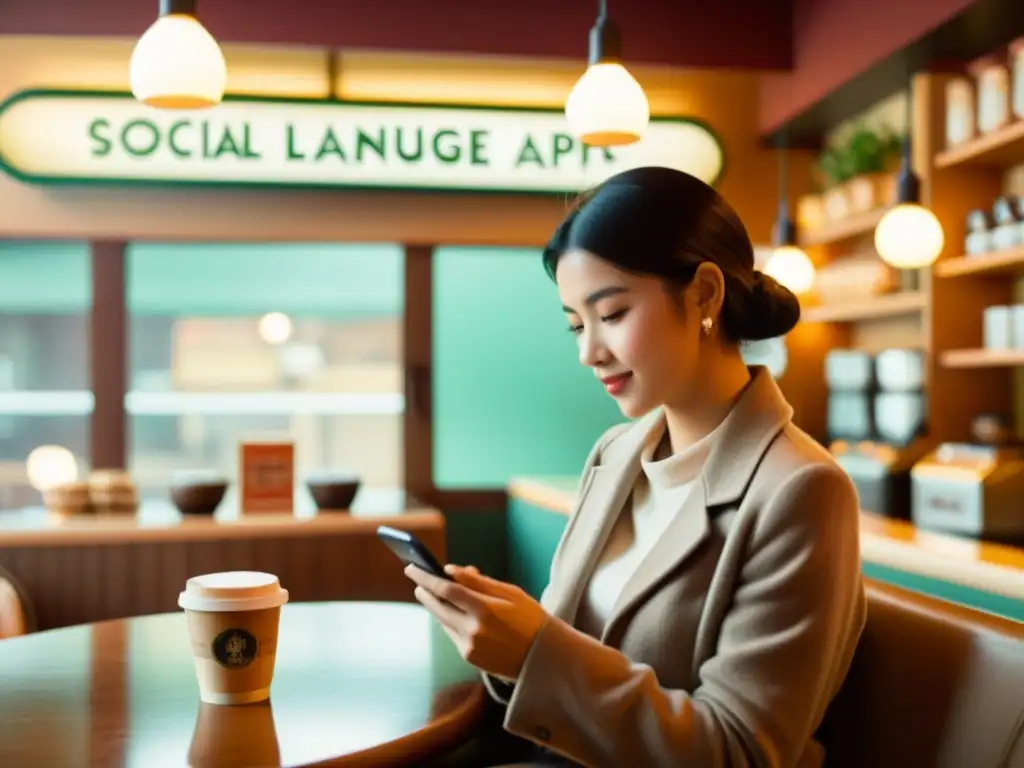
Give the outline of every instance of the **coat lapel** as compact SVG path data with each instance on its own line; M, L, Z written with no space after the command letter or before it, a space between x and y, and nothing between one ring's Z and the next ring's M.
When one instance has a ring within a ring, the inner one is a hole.
M792 410L765 368L751 367L752 379L722 425L722 433L712 448L700 477L665 531L624 586L603 633L603 641L610 635L618 621L644 600L649 591L683 564L707 537L710 530L710 509L736 503L744 494L766 450L792 416ZM631 476L630 485L635 482L639 469L639 455L637 472ZM589 580L591 571L585 576Z
M610 534L629 497L641 469L640 457L649 433L663 428L663 417L659 409L643 417L606 448L599 464L591 470L591 476L582 481L578 506L559 555L559 570L567 576L562 582L565 586L552 596L552 614L572 624L575 620L580 601Z
M673 570L682 565L707 537L710 529L703 485L696 483L665 531L624 586L602 633L602 643L610 635L618 620L644 599L648 592Z

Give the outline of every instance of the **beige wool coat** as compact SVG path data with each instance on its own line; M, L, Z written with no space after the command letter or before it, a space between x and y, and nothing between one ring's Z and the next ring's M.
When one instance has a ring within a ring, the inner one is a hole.
M585 465L575 506L552 562L550 582L540 601L551 617L537 635L514 686L485 676L491 695L507 705L505 728L577 763L595 768L667 768L818 767L824 751L812 737L848 670L867 615L859 553L858 501L850 479L824 449L792 423L792 410L766 369L755 367L752 380L725 421L699 480L665 533L626 584L599 641L573 628L578 608L605 541L628 500L640 470L641 449L652 430L664 428L660 409L632 423L611 428L597 443Z

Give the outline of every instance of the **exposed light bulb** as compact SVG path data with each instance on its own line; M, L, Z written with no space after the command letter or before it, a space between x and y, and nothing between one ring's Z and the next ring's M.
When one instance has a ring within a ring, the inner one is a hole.
M932 265L942 252L944 245L944 234L941 224L932 211L915 203L902 203L895 206L886 213L876 227L874 238L876 250L883 261L898 269L916 269Z
M194 15L182 13L169 13L158 18L139 39L132 54L130 66L130 80L132 93L140 102L155 108L181 110L208 108L222 102L227 80L227 70L223 54L217 42Z
M38 490L42 491L77 480L78 474L77 462L73 453L65 447L57 445L42 445L32 450L26 459L26 473L30 484Z
M775 249L769 257L764 267L763 272L797 295L806 294L812 289L815 281L815 267L805 252L801 249L792 245L784 245Z
M567 99L565 110L566 118L572 132L578 140L590 146L605 147L621 146L634 143L641 138L649 123L650 113L648 100L642 87L623 65L617 62L603 61L591 65L575 84Z
M283 344L291 338L293 331L293 323L288 316L280 312L270 312L261 317L258 324L258 330L261 337L266 344L277 345Z

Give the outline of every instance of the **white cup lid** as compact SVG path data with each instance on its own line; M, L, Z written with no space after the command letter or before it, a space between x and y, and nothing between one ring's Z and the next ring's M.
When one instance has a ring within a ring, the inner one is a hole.
M213 612L218 611L247 611L278 607L288 602L288 592L280 586L279 579L272 574L249 571L232 571L196 576L187 580L185 590L179 594L178 606L186 610Z

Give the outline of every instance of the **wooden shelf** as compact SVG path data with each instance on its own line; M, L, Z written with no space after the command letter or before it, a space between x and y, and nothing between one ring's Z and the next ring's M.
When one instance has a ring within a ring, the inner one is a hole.
M1024 274L1024 246L1009 250L973 256L966 256L940 260L935 265L935 274L944 277L949 277L965 275L984 275L988 274L1009 275L1015 275Z
M867 234L873 231L888 209L884 208L862 214L854 215L840 221L816 230L800 233L798 240L801 247L809 247L826 245Z
M927 295L921 292L902 292L882 295L849 302L811 306L802 308L802 321L810 323L821 323L830 322L837 323L866 321L919 312L923 310L927 302Z
M946 350L939 355L942 366L950 368L976 368L1024 366L1024 350L1011 349L1007 350L983 349Z
M1019 120L1002 129L981 136L956 147L943 151L935 157L934 164L936 168L945 168L968 165L1006 168L1024 162L1024 120Z

